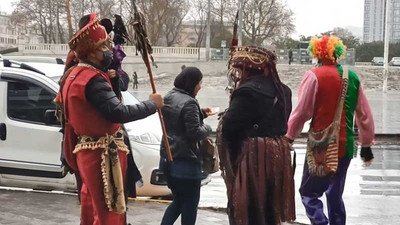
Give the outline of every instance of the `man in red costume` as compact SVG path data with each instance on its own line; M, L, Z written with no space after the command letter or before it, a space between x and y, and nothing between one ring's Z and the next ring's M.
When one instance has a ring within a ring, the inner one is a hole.
M65 157L68 164L74 171L78 171L83 183L81 191L81 225L125 225L125 216L126 206L124 192L124 185L126 181L127 154L128 149L124 142L123 132L121 127L124 123L144 118L156 112L157 108L162 108L163 104L162 96L158 94L151 94L148 100L136 105L123 105L112 89L110 78L106 73L106 69L112 61L112 52L108 47L108 36L104 27L99 23L98 19L94 18L76 34L68 44L79 60L78 65L72 69L62 89L62 100L65 122L65 132L64 141Z

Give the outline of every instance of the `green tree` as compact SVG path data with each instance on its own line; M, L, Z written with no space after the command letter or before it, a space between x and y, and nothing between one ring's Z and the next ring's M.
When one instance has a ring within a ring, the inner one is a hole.
M359 45L356 49L356 61L359 62L369 62L371 61L373 57L383 57L384 53L384 42L381 41L377 42L366 43ZM389 60L393 57L399 57L400 55L400 43L391 43L389 47Z
M337 27L332 30L320 34L323 35L333 35L337 36L342 39L343 43L349 48L358 48L356 47L360 46L360 42L359 38L355 37L352 32L345 28Z
M356 61L361 62L367 62L371 61L373 57L383 57L384 47L384 43L382 42L372 42L370 43L365 43L361 45L356 48Z
M306 41L310 41L313 37L314 36L310 36L300 35L299 37L299 41L304 41L302 42Z
M285 37L287 38L279 39L273 43L274 46L279 49L297 49L299 45L299 41L293 39L289 37Z

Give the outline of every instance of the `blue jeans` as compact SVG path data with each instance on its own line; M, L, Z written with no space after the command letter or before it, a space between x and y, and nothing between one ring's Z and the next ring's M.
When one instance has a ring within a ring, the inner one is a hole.
M170 176L168 178L168 186L171 190L173 194L173 201L166 210L164 215L162 219L161 225L173 225L177 219L181 214L181 225L194 225L196 221L198 204L200 197L200 193L201 179L185 179L177 178Z
M319 199L325 192L327 199L329 222L330 225L346 225L346 214L345 207L342 196L344 189L347 171L351 159L346 157L339 158L338 168L335 174L329 177L322 178L313 176L309 173L307 161L305 162L301 186L299 191L302 199L303 204L305 207L307 215L313 225L328 225L328 220L323 211L323 204Z

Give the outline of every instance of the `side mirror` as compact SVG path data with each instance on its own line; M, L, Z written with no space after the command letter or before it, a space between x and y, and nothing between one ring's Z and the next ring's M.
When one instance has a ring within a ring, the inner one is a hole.
M44 121L46 125L60 125L60 122L58 121L55 112L56 114L56 110L50 109L45 111Z

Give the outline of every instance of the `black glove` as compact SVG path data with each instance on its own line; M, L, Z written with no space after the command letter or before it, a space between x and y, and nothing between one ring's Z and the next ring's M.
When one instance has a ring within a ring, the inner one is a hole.
M363 161L366 162L367 162L373 159L374 157L372 152L371 147L361 147L361 151L360 155Z

